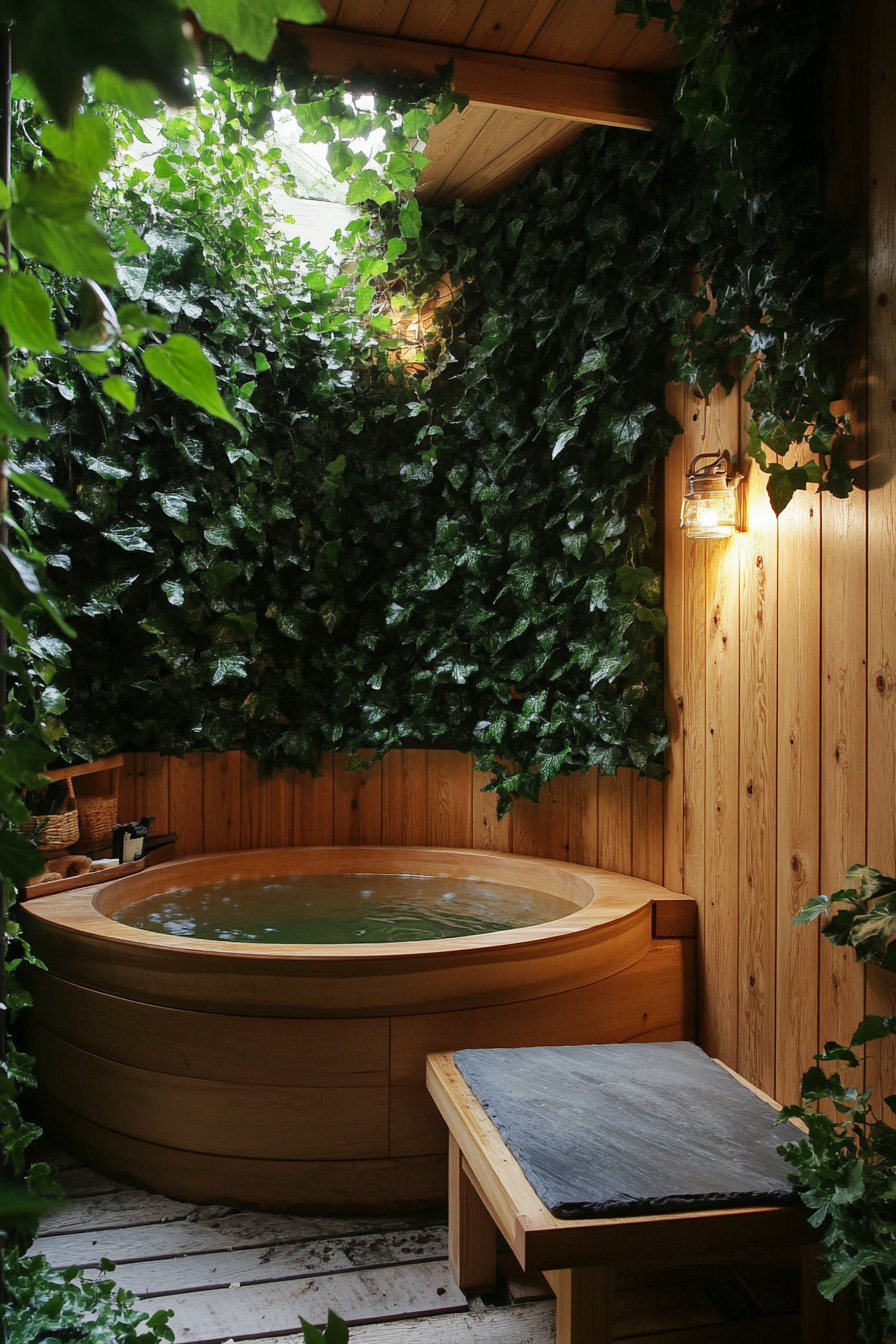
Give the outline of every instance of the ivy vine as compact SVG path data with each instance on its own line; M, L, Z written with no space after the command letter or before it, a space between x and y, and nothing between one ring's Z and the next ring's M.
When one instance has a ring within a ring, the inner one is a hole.
M830 337L839 316L825 307L823 281L837 245L821 211L820 161L807 122L786 112L802 102L807 59L822 37L793 4L748 6L689 0L676 19L685 63L666 116L653 134L598 128L481 207L421 210L411 196L429 123L451 107L443 90L378 89L375 113L361 113L282 48L274 66L220 64L194 116L160 114L167 149L107 183L97 201L103 227L130 253L119 271L143 307L211 357L233 429L150 378L126 348L64 364L53 354L23 369L19 399L39 414L51 437L25 464L76 504L67 516L22 499L28 529L48 556L56 587L78 639L62 676L72 747L89 755L120 747L169 751L242 747L269 763L314 770L321 752L422 742L473 751L501 800L534 796L558 772L629 765L660 777L665 743L659 652L664 623L652 532L653 471L679 428L662 408L670 338L677 372L703 394L748 368L756 417L752 451L784 450L810 430L810 448L828 450L846 428L827 409L836 387ZM330 163L365 211L345 234L341 262L285 242L275 231L266 189L284 167L256 139L274 111L289 109L309 138L328 141ZM802 483L846 491L849 471L836 453L827 465L768 466L776 508ZM401 316L442 292L419 349L405 368ZM384 149L371 158L352 147L358 132L385 131ZM129 153L140 127L117 113L114 131ZM73 293L58 283L57 311L73 324ZM696 267L707 278L696 296L682 282Z
M841 286L851 222L835 220L824 208L824 144L819 92L826 87L832 4L806 6L793 0L688 0L674 8L667 0L617 0L616 11L636 13L641 25L656 17L675 32L683 61L672 98L684 141L693 149L696 171L690 182L700 230L695 269L701 278L693 313L683 311L670 334L676 379L689 383L698 397L708 398L717 387L727 393L738 379L747 379L745 397L752 409L747 452L769 477L767 490L775 513L784 511L796 491L812 486L843 498L853 490L849 416L830 407L843 396L844 368L851 355L849 320L854 314Z

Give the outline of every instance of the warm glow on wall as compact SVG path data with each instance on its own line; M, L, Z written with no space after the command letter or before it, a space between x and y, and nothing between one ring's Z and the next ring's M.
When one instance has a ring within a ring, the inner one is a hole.
M389 292L382 308L391 318L393 338L401 341L401 346L390 353L390 357L401 362L411 369L422 369L426 368L425 351L438 337L439 329L438 310L452 305L456 301L457 292L449 276L446 272L429 292L425 302L413 304L403 290Z
M717 539L730 537L737 529L737 488L742 478L733 466L730 454L726 451L718 454L709 453L697 455L689 465L681 515L681 525L689 539Z

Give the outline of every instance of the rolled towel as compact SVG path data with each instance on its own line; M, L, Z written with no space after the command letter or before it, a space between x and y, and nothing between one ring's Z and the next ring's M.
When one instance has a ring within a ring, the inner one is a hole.
M46 865L47 872L52 874L56 877L68 878L83 875L91 870L91 858L81 855L64 855L59 858L50 860Z
M31 887L57 880L58 874L52 871L46 871L43 873L28 879L26 886Z

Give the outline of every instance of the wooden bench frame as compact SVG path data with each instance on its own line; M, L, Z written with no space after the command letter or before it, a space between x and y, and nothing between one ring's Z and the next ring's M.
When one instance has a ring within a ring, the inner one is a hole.
M495 1284L497 1227L523 1270L542 1270L557 1298L557 1344L612 1344L615 1268L635 1264L657 1266L734 1261L772 1252L803 1248L801 1344L833 1343L827 1306L816 1290L818 1258L802 1205L735 1208L625 1218L558 1220L541 1201L454 1062L453 1052L427 1056L427 1087L449 1129L449 1263L459 1287L468 1291L488 1290ZM777 1104L738 1078L771 1105Z

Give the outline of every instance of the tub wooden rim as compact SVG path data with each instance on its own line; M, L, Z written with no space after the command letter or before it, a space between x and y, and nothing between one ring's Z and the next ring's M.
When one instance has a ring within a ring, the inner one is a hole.
M320 962L392 962L410 958L429 961L512 945L519 950L614 924L670 893L646 880L556 860L487 851L411 846L315 846L243 851L187 856L155 865L138 874L29 901L27 915L55 927L116 944L174 954L274 961L293 960ZM390 872L389 857L400 856L402 868L439 864L448 871L436 875L470 877L470 867L508 869L517 867L532 878L534 889L561 896L552 883L542 884L547 874L562 876L564 886L582 885L584 896L590 888L592 898L569 915L538 925L461 937L385 944L260 944L200 939L136 929L116 922L111 916L117 910L151 893L162 882L201 864L228 876L254 876L257 869L273 876L284 873L303 870L283 861L286 855L303 855L307 871L340 871L332 866L306 866L323 856L345 856L345 871Z
M645 955L651 946L653 904L672 894L643 880L558 861L486 851L416 847L333 846L245 851L174 860L116 881L27 901L20 915L33 950L54 973L71 982L125 998L182 1009L257 1016L306 1016L323 1017L434 1012L531 998L534 986L545 995L593 983L625 970ZM558 920L521 929L410 943L354 945L258 944L202 940L135 929L114 922L110 912L201 863L205 876L300 871L335 871L410 871L490 876L581 900L591 896L578 910Z

